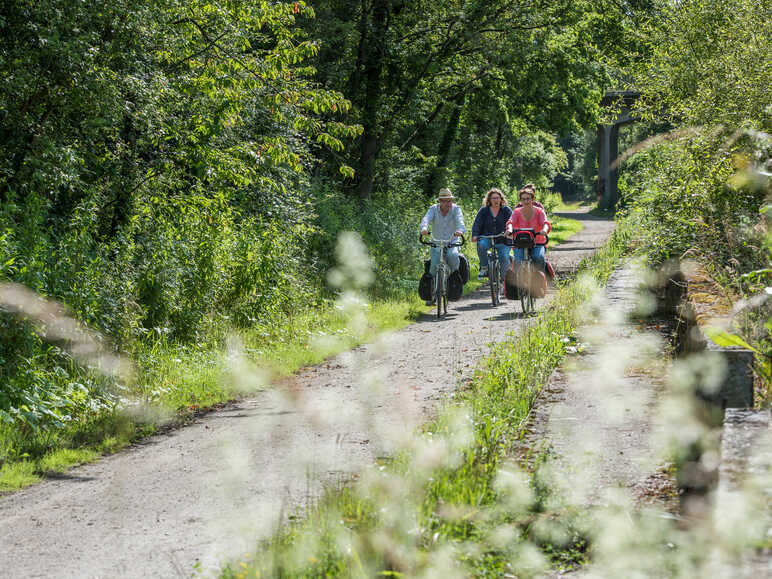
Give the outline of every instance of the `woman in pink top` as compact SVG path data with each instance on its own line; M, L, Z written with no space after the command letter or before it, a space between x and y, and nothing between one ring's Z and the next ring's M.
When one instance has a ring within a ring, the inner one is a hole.
M544 235L548 234L551 228L544 209L534 205L535 188L529 183L518 192L521 205L514 210L507 224L507 232L511 233L520 229L531 229L535 232L535 243L544 243L545 239ZM535 245L531 251L532 260L545 272L545 245ZM522 262L525 257L523 248L514 248L514 258L517 266L518 261Z

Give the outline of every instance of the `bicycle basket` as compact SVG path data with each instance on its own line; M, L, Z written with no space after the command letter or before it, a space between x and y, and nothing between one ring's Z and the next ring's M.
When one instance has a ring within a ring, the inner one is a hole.
M505 276L505 290L506 296L508 300L514 300L519 299L519 293L516 282L516 277L514 271L510 269L507 272Z
M528 231L519 231L515 233L513 240L513 246L519 248L528 248L533 246L534 242L534 237L532 233Z

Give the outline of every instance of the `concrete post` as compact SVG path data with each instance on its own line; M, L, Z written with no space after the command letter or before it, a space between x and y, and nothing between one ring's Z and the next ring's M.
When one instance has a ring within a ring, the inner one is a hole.
M611 194L612 181L610 165L613 160L611 156L612 146L611 142L612 138L612 125L598 125L598 192L601 196L601 205L606 208L613 208Z

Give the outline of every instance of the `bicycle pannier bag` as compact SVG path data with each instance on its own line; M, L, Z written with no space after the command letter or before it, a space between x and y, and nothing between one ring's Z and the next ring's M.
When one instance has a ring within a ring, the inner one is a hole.
M432 299L433 280L433 276L426 271L422 276L419 282L418 291L420 299L425 301Z
M426 259L425 261L424 259L424 272L425 274L429 274L431 261L430 259Z
M505 276L505 293L508 300L515 300L519 298L518 290L517 289L515 273L512 269L509 269Z
M467 259L464 255L459 253L459 261L460 259L459 271L463 284L467 283L469 279L469 264Z
M544 298L546 294L547 288L547 281L544 272L540 271L534 271L532 279L531 295L536 298Z
M549 261L546 261L546 272L549 277L553 280L555 279L555 273L554 269L552 265Z
M454 301L459 300L463 292L463 282L460 274L457 269L448 276L448 301Z

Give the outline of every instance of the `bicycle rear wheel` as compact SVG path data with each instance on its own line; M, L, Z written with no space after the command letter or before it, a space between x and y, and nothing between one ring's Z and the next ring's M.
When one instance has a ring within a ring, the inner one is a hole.
M500 302L500 266L498 262L498 258L494 256L493 260L489 260L489 282L492 302L493 306L497 306Z

